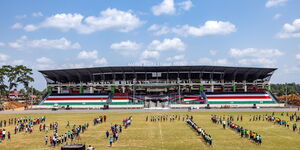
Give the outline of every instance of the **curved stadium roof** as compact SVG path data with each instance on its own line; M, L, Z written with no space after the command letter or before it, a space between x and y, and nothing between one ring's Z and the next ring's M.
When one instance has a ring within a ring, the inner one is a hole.
M46 79L48 83L50 82L59 82L64 83L73 82L77 83L82 82L90 82L96 79L93 76L101 74L131 74L160 72L163 73L178 73L178 74L191 72L189 73L213 74L222 74L221 78L227 81L232 81L233 79L239 81L245 80L251 82L255 80L269 80L274 72L277 68L265 68L243 67L237 67L215 66L108 66L106 67L80 68L74 69L45 70L38 71L43 74ZM207 78L211 78L214 76L209 76Z

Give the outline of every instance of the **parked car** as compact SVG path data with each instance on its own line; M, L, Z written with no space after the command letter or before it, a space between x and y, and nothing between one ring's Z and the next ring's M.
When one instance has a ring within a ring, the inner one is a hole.
M58 104L54 104L56 105L53 105L52 109L53 111L57 111L59 109L59 105Z

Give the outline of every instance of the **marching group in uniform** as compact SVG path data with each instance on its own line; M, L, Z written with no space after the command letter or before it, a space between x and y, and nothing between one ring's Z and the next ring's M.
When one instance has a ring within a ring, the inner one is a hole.
M193 129L194 130L199 134L197 135L201 135L204 141L210 145L212 145L212 139L211 135L207 134L204 129L203 129L197 125L197 124L193 122L193 119L190 119L190 118L186 120L187 124L191 126Z
M227 118L227 121L221 117L219 117L216 115L212 115L211 119L213 123L220 124L222 125L225 130L226 126L234 130L241 135L241 137L249 138L252 142L253 141L258 144L262 144L262 136L259 134L251 130L245 129L241 126L232 122L231 120L234 120L230 117L231 118Z

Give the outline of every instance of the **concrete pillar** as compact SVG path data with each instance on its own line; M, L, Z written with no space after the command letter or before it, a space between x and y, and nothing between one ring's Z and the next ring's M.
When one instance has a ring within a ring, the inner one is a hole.
M57 87L58 91L58 95L59 94L63 91L61 91L61 87Z
M245 80L244 83L244 92L247 92L247 85Z
M211 87L211 92L214 92L214 86L212 78L210 81Z
M122 93L125 93L125 88L126 87L122 86Z
M91 86L90 89L90 93L94 93L94 87Z

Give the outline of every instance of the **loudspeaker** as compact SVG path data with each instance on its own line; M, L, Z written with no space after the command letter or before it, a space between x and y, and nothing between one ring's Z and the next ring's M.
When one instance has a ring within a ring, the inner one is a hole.
M61 147L61 150L85 150L85 145L83 144L72 144L70 145L66 145Z

